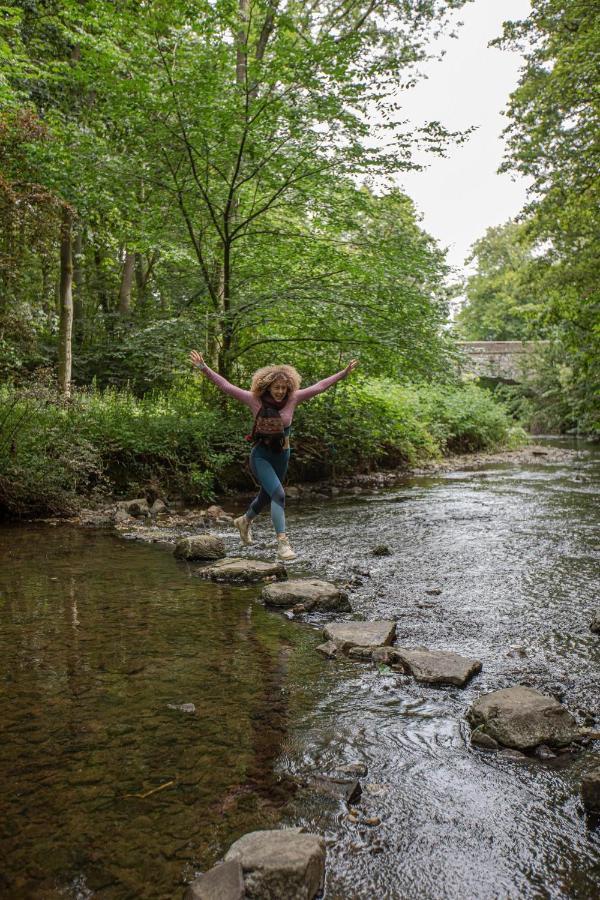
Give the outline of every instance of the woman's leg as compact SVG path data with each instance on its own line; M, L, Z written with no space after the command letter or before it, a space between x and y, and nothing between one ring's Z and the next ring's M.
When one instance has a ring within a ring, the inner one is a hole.
M261 494L263 490L271 502L271 516L274 527L277 534L285 533L285 494L280 480L271 462L261 457L256 457L253 462L255 474L261 485Z

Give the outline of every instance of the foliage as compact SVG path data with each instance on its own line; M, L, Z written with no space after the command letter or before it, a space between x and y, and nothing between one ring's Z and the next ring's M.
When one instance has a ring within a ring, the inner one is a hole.
M67 402L46 386L0 388L0 512L13 515L72 512L83 503L96 502L99 494L134 495L153 492L197 502L212 499L217 492L253 487L246 463L249 447L243 436L249 431L249 411L232 401L224 411L221 395L211 386L186 377L167 392L149 392L142 398L110 388L77 390ZM489 393L473 386L454 387L399 385L386 380L367 380L345 384L298 408L294 424L291 478L317 478L387 466L412 464L454 451L486 449L513 441L515 431L505 409L493 401Z
M539 319L556 342L560 365L569 371L567 403L581 429L600 432L600 301L598 261L600 254L600 104L598 100L598 58L600 54L600 6L585 0L533 0L530 15L523 21L506 23L501 45L524 50L525 64L519 83L509 102L508 153L504 168L514 168L532 180L531 200L524 213L540 253L535 270L536 291L544 300ZM551 379L555 385L562 383L558 370Z
M360 349L374 373L394 376L443 371L449 347L439 328L445 314L444 259L433 241L420 229L410 200L384 186L386 177L412 165L415 147L441 152L451 137L439 122L427 123L409 134L397 120L397 94L414 83L417 63L426 57L428 38L464 0L339 3L179 0L109 4L95 0L19 0L5 8L0 23L0 81L14 112L44 124L40 140L24 140L14 174L40 185L76 211L74 309L74 372L81 381L93 375L105 383L131 383L139 391L148 386L139 371L140 349L154 322L181 319L181 344L188 320L197 324L197 341L221 369L236 376L271 359L274 351L293 351L318 366L332 366L342 349ZM55 288L58 262L57 228L41 249L22 241L10 259L11 313L0 310L0 331L7 342L0 363L8 376L52 359L57 337ZM356 186L357 175L365 184L377 174L383 197ZM172 380L167 364L155 375L165 388ZM125 281L134 259L133 286ZM15 309L24 311L12 325Z
M535 264L531 244L526 225L510 221L501 226L489 228L483 237L474 243L468 262L475 262L477 271L466 280L466 303L456 318L456 325L462 339L470 341L493 341L528 340L543 337L543 330L540 324L540 304L532 283Z

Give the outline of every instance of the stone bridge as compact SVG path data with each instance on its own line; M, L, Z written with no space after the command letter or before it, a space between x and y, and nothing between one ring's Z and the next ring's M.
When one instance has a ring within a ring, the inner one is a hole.
M475 376L516 383L522 381L527 373L531 369L536 350L548 345L548 341L476 341L458 343L465 356L465 361L460 367L461 373Z

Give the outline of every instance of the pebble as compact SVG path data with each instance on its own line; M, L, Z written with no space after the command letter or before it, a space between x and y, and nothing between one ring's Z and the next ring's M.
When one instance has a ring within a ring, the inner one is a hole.
M355 815L349 813L346 817L347 821L351 823L352 824L357 824L359 821L359 817Z
M376 816L373 816L362 819L362 823L372 827L377 826L381 824L381 819Z

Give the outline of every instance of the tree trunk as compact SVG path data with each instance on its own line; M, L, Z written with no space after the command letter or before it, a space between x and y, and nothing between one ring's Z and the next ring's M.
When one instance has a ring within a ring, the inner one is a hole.
M74 290L73 309L73 331L74 341L77 347L81 344L83 336L84 324L84 303L83 264L83 237L81 225L79 225L75 231L73 253L73 286Z
M73 295L72 294L73 271L72 248L72 233L73 215L72 211L68 206L64 206L62 213L60 244L60 286L59 290L60 308L59 340L58 355L59 363L58 368L59 388L62 394L67 397L70 395L72 359Z
M126 316L130 313L131 294L135 268L135 253L126 250L119 295L119 305L118 307L120 315Z

